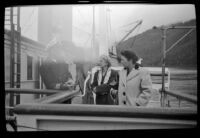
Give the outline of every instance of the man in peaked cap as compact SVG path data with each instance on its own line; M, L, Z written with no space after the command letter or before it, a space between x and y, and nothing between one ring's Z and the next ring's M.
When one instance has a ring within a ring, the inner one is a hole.
M46 87L46 89L63 90L72 90L74 87L74 83L76 82L72 79L72 75L69 70L69 65L70 64L66 63L66 56L65 49L64 47L56 37L54 37L47 46L46 50L47 52L47 57L43 63L40 68L40 73L43 81ZM71 103L71 100L70 100L65 103ZM57 31L56 34L58 31L57 29Z

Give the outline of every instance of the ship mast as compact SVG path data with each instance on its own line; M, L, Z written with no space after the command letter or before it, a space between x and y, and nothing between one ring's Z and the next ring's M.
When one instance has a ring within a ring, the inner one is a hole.
M92 56L92 59L94 59L95 55L95 5L93 5L93 23L92 36L92 46L91 44L92 54L91 52Z

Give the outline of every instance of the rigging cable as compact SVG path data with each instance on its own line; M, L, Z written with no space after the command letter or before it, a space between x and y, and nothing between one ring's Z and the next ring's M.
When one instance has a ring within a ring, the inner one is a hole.
M141 27L141 23L137 30L137 32L134 38L133 37L133 41L131 46L132 48L138 35L138 33Z
M29 15L26 21L22 26L22 30L23 32L25 27L26 28L30 22L31 19L33 15L35 9L34 8L31 12L30 17ZM23 18L22 17L22 19L23 19Z
M33 22L34 24L34 20L35 19L31 18L32 19L30 24L26 26L26 30L24 26L24 34L28 32L26 31L28 31L31 26L32 28ZM33 16L34 14L32 14L32 18ZM35 13L35 9L34 12Z
M135 21L126 25L124 25L118 28L122 28L136 23L139 23L138 19L137 21Z

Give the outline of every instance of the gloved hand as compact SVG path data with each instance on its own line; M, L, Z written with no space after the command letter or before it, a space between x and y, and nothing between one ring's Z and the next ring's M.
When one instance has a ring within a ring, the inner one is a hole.
M110 93L113 98L116 99L117 96L118 90L116 90L112 88L111 87Z

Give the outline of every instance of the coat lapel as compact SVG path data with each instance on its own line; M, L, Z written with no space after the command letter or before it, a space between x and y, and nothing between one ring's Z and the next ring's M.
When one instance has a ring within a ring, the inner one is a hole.
M128 70L123 70L122 69L121 74L120 78L121 76L121 81L123 85L123 87L126 87L126 83L127 75L126 77L127 71Z
M139 76L139 70L136 70L134 67L128 75L126 79L126 81L128 81L137 76L138 74Z
M111 73L111 68L109 67L104 78L103 84L104 83L105 85L108 81L110 77Z
M108 68L108 69L105 75L103 82L103 84L106 84L108 81L110 77L111 73L111 68ZM101 85L102 78L103 76L102 71L100 68L98 75L98 85Z
M99 70L98 75L98 85L100 85L102 80L102 70Z

